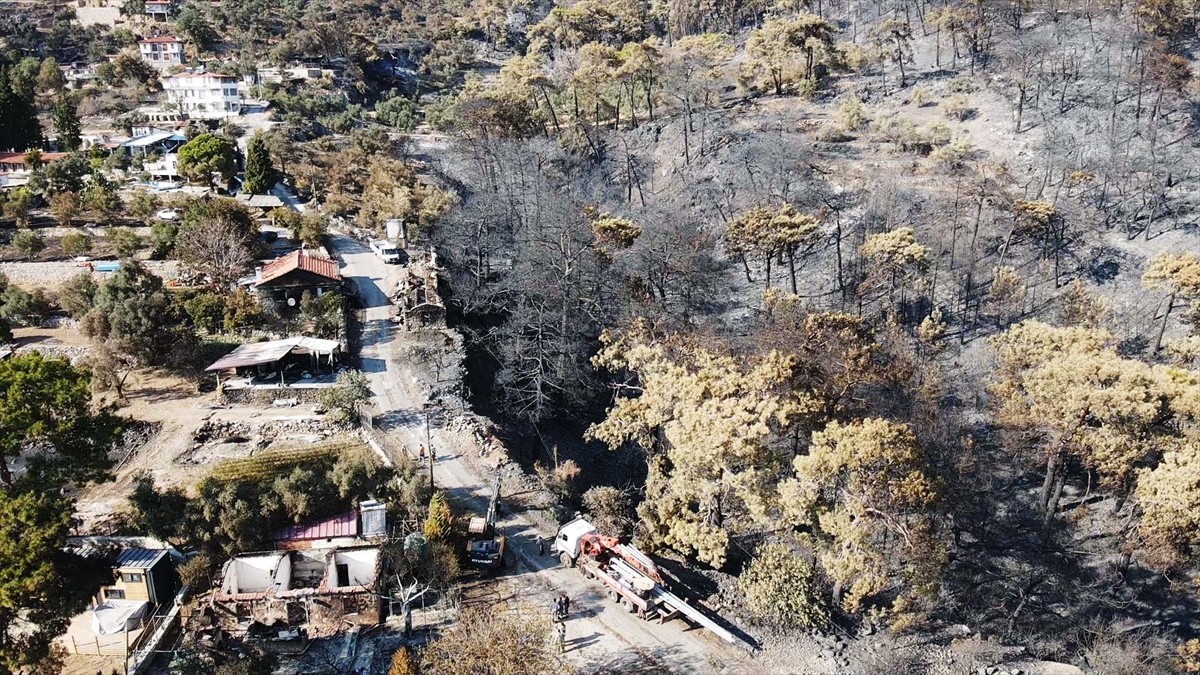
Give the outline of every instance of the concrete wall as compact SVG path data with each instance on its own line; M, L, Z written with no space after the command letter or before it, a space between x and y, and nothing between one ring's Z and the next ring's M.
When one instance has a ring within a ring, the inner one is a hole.
M338 586L337 565L344 564L348 567L349 582L351 586L370 586L375 580L377 562L379 553L378 549L365 549L337 550L332 558L328 573L329 585L332 589Z
M275 583L283 583L277 588L286 589L290 574L290 560L285 553L237 558L230 561L222 585L222 592L227 594L248 593L260 593L275 588Z

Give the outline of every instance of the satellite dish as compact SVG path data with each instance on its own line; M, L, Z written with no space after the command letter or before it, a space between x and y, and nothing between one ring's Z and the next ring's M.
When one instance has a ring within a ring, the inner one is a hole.
M288 298L287 299L287 305L291 307L295 307L297 303L296 304L296 300L294 297L290 297Z

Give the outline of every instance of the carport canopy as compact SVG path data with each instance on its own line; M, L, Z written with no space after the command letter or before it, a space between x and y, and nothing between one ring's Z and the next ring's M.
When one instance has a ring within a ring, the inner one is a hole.
M333 340L304 337L295 337L281 340L244 344L206 368L206 372L222 371L264 365L278 362L290 354L311 354L319 357L332 355L340 349L340 342Z

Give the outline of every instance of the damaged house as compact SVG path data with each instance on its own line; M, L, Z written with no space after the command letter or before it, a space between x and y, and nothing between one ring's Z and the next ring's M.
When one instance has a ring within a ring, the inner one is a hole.
M383 621L382 586L382 539L385 535L384 504L368 501L361 505L361 528L358 514L350 513L305 527L289 528L275 535L277 545L288 550L242 554L227 561L222 569L220 587L214 592L211 603L227 634L273 641L294 641L331 635L341 630L345 622L373 625Z
M213 608L237 624L228 626L230 634L242 631L253 632L255 625L280 628L280 638L300 629L310 638L335 634L344 620L373 625L381 620L382 603L377 588L382 560L380 548L375 545L351 548L311 549L244 554L230 560L223 566L220 589L212 595Z

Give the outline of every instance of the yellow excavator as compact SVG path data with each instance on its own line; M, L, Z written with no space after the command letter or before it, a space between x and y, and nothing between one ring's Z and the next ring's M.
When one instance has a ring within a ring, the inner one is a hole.
M473 517L469 520L467 551L469 563L473 566L487 570L492 570L506 567L505 553L506 541L505 536L496 534L496 523L499 507L500 479L497 475L493 482L492 493L487 512L486 517Z

